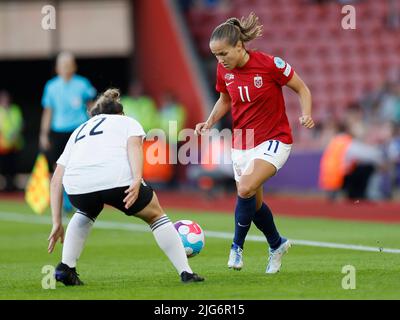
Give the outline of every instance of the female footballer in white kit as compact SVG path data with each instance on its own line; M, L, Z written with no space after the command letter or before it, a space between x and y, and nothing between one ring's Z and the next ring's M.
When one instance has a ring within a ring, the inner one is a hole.
M212 52L218 60L216 88L220 96L207 120L196 125L196 133L201 134L207 131L229 111L231 111L233 126L233 145L231 154L237 186L237 202L235 210L235 233L228 260L228 267L240 271L243 266L243 252L245 240L252 222L263 232L269 245L269 255L266 273L273 274L280 270L282 256L290 246L290 241L279 234L274 222L272 212L263 201L263 184L276 174L287 161L293 141L290 126L286 114L282 87L287 86L297 93L300 99L302 115L299 119L301 124L307 128L315 127L311 115L312 103L311 94L308 88L290 65L281 58L272 56L260 51L249 50L245 47L246 43L261 36L262 29L257 16L252 13L248 17L240 19L233 17L216 27L211 36L209 45ZM248 132L253 133L248 141Z
M123 115L123 107L119 101L120 92L116 89L109 89L97 100L94 106L90 111L92 118L76 129L71 135L63 153L57 161L57 166L51 182L51 206L53 225L49 238L48 253L52 252L58 239L63 243L62 259L56 268L55 279L67 285L83 285L76 271L77 261L83 249L85 241L97 217L102 210L105 204L113 206L129 216L136 216L148 223L157 243L167 256L179 273L182 282L196 282L205 280L191 270L182 242L173 224L161 208L155 193L142 179L143 156L142 145L145 133L141 125L136 120ZM62 223L62 185L63 185L73 205L77 210L69 222L64 239L64 229Z

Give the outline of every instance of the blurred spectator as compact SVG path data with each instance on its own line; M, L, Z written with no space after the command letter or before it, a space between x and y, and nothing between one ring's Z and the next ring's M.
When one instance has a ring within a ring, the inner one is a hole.
M331 117L322 122L320 122L316 124L316 129L313 138L313 140L317 142L316 144L322 149L325 149L327 146L337 134L341 131L340 124L332 117Z
M11 99L9 93L3 89L0 93L0 173L5 177L5 191L13 191L17 189L15 183L16 167L18 151L21 150L23 143L22 131L23 127L23 118L21 110L19 106L11 103Z
M350 104L347 109L342 121L343 121L345 126L350 130L353 124L362 123L364 123L364 114L361 105L357 102L353 102L355 103Z
M343 127L338 134L334 137L325 150L321 159L319 182L321 188L328 192L329 199L333 200L337 198L342 190L348 199L367 199L367 191L370 179L375 170L381 168L384 164L383 152L376 146L366 143L366 129L362 122L356 122L350 124L347 128Z
M166 92L163 97L159 112L160 114L160 127L166 134L169 143L177 144L178 140L178 135L181 130L185 128L186 120L187 116L186 111L183 105L177 101L175 95L171 92ZM175 133L174 131L170 132L169 127L169 122L175 122L177 127L177 131Z
M389 5L389 8L387 18L387 27L393 30L399 30L400 28L400 8L399 1L397 0L387 0Z
M377 166L369 181L367 189L367 198L373 200L387 200L392 198L393 194L392 178L393 174L392 168L389 157L389 145L393 137L394 131L393 122L387 122L377 121L368 126L368 131L371 136L367 139L368 143L377 147L383 156L382 164Z
M214 135L209 142L206 148L202 145L200 165L190 165L188 169L188 180L195 182L197 187L205 192L209 197L213 197L220 193L227 191L234 191L236 188L232 164L230 156L231 140L225 138L221 135L218 140Z
M135 119L142 124L143 128L146 133L150 130L159 127L159 117L155 102L152 98L144 94L143 85L138 81L130 83L128 91L128 95L121 97L121 103L123 106L125 115L129 116Z
M370 179L373 173L382 166L384 165L384 156L382 150L380 150L378 146L370 145L365 142L366 134L366 128L362 122L353 123L350 129L353 138L345 154L345 166L354 168L345 176L344 183L344 189L348 199L367 199L367 190Z
M391 178L392 188L395 189L400 188L400 125L394 125L393 128L393 136L388 145L388 151L389 167Z
M393 121L396 123L400 123L400 81L394 81L389 84L387 92L383 97L379 106L378 114L380 119L384 121Z
M360 104L364 117L365 122L369 123L370 122L374 119L380 118L379 117L379 110L381 102L386 93L387 93L388 85L386 82L382 87L376 90L371 90L364 95L360 100Z
M76 74L77 68L75 58L70 52L62 52L57 56L56 63L56 70L57 76L51 79L46 83L42 99L42 105L44 109L42 114L39 143L39 149L45 153L49 161L50 170L53 170L56 162L62 153L67 142L72 132L83 123L88 120L87 110L89 105L96 95L96 91L88 79ZM71 211L72 207L65 193L64 200L64 211Z
M180 146L185 142L178 141L179 132L185 128L187 116L184 106L180 103L172 92L165 92L162 98L160 109L160 128L165 132L168 144L172 146L172 150L179 151ZM176 165L173 166L173 176L169 184L172 188L178 186L178 181L184 174L185 166L180 165L179 160ZM170 124L174 127L169 128ZM176 125L176 132L174 129Z
M95 98L96 91L90 83L88 79L76 74L77 67L74 56L71 53L63 52L57 56L56 65L57 76L48 81L45 86L42 101L42 105L44 109L42 115L39 144L41 150L47 152L51 168L55 163L63 151L71 133L84 122L88 120L87 108L89 102Z
M320 164L319 180L319 184L322 190L326 191L329 199L334 200L337 198L344 185L344 181L346 174L351 171L351 166L348 165L345 160L346 153L352 141L352 137L345 129L344 125L339 125L337 134L333 137L325 149L322 156Z

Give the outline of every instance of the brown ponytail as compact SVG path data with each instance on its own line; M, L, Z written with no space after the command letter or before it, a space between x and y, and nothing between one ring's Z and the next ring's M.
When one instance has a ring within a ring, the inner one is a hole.
M121 114L123 111L123 107L120 101L120 91L115 88L110 88L103 93L96 101L95 104L90 111L90 115L93 116L100 114Z
M247 18L243 17L239 20L238 18L233 17L228 19L223 23L215 28L211 36L210 41L226 39L230 45L235 46L240 39L243 43L248 42L262 35L262 26L259 22L259 19L252 11Z

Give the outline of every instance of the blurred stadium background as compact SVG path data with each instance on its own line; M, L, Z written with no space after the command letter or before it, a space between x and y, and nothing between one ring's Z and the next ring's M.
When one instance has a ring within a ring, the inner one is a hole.
M87 77L99 93L110 87L119 87L127 101L142 103L136 114L139 121L147 123L147 129L163 127L170 116L165 111L168 106L177 106L182 128L193 128L197 122L204 121L216 101L215 82L216 60L208 50L208 41L213 28L232 16L245 16L254 11L264 26L264 36L248 46L283 58L291 64L310 88L313 96L313 116L317 123L315 130L304 130L298 123L300 108L296 95L285 88L286 109L295 139L292 153L286 165L265 187L265 198L277 215L375 221L379 223L400 223L400 0L324 1L320 0L176 0L6 1L0 3L0 90L8 92L12 102L21 108L23 121L21 132L23 143L17 148L15 186L7 186L4 160L0 173L0 199L2 212L19 211L9 201L21 202L26 184L38 152L40 120L42 112L41 99L46 81L55 75L55 56L62 51L70 51L77 57L78 74ZM186 210L232 212L235 200L234 182L230 165L211 166L193 165L152 165L145 163L145 179L158 190L161 203L165 208L178 208ZM352 155L353 164L359 169L353 187L362 189L361 196L352 197L342 191L334 195L320 185L321 159L328 146L344 127L358 144ZM356 8L356 29L342 29L343 8L348 3ZM45 15L41 8L51 4L56 10L56 29L44 30L40 25ZM366 229L364 238L349 238L333 235L326 240L363 243L370 233ZM388 246L400 248L400 244L393 228L393 235L388 235ZM230 117L226 116L219 125L219 129L230 128ZM211 218L204 218L205 229L213 229ZM297 237L307 238L306 231L314 232L303 224L304 232ZM328 223L320 223L318 230L329 229ZM211 152L222 152L218 145ZM375 232L385 234L384 227ZM369 239L366 244L372 245L375 240ZM280 220L283 225L291 223ZM178 218L191 217L187 214ZM347 230L357 229L355 225ZM195 218L202 221L199 214Z
M379 153L378 159L361 159L362 164L373 167L365 197L372 200L389 200L396 197L399 184L400 60L399 2L395 0L332 1L288 0L280 2L264 0L241 0L109 1L94 1L0 1L0 65L2 72L0 88L10 94L12 102L21 107L24 123L22 131L24 144L17 156L17 188L23 189L38 151L38 138L42 108L40 101L46 81L55 75L54 66L56 55L62 51L70 51L77 56L78 73L88 78L99 92L111 86L120 88L126 97L136 89L136 95L146 95L151 101L137 112L139 120L148 122L148 128L162 127L162 107L171 101L183 108L182 127L193 128L195 124L206 118L216 99L216 93L214 89L216 60L208 50L208 39L213 28L230 16L243 16L254 10L264 26L264 36L249 46L285 58L305 80L313 94L313 115L318 124L316 130L302 130L298 124L299 104L295 95L285 88L287 111L295 139L294 150L286 166L267 186L267 190L277 192L283 191L320 194L319 175L321 154L341 126L350 123L363 143L371 147L366 152ZM195 168L174 165L146 168L147 179L168 186L187 190L187 186L208 188L222 183L216 179L222 177L225 189L229 189L231 170L225 166L214 168ZM343 17L342 8L348 2L356 8L356 30L344 30L341 24ZM42 7L51 4L56 10L56 29L43 31L41 24L43 18ZM230 119L227 115L220 124L220 129L230 127ZM155 114L145 110L149 103L156 107ZM5 188L5 181L0 179L0 188Z

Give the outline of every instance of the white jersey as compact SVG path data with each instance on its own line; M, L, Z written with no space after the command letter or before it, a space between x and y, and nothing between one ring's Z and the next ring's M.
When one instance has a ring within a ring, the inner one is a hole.
M124 186L129 186L133 180L132 173L128 162L127 145L128 138L132 136L140 136L145 137L145 133L141 125L135 120L127 116L117 115L100 114L90 119L75 130L71 135L63 153L56 163L65 166L65 171L63 179L63 184L65 189L68 194L82 194Z

